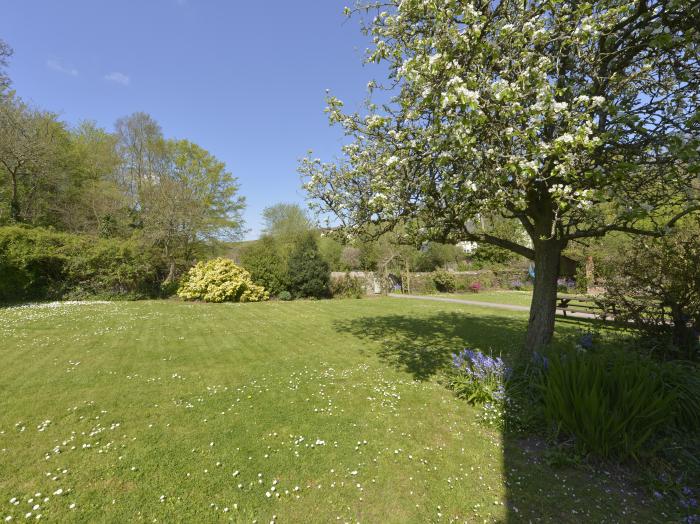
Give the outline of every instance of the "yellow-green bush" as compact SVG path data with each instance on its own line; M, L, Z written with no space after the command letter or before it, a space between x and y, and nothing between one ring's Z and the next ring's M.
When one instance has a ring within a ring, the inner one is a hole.
M186 300L202 300L208 302L254 302L269 299L269 293L261 286L254 284L248 271L234 264L230 259L218 258L206 262L200 262L191 268L183 280L177 292L178 296Z

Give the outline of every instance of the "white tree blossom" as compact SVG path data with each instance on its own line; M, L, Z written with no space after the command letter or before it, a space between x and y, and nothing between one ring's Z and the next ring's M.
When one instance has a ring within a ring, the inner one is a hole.
M594 2L563 0L481 0L393 0L356 6L350 13L378 13L364 25L374 44L367 53L368 62L385 62L390 72L391 102L379 107L369 103L369 115L344 113L342 101L329 95L327 112L332 123L341 125L353 142L335 164L307 158L300 163L307 191L321 211L333 213L346 228L359 229L370 223L390 225L408 221L417 236L441 240L490 242L536 260L536 280L527 345L532 348L549 342L553 330L556 283L563 248L571 241L618 231L657 235L684 215L698 210L697 194L690 188L699 171L700 138L700 34L697 27L698 0L606 0ZM474 228L477 217L496 214L519 221L532 240L532 249Z

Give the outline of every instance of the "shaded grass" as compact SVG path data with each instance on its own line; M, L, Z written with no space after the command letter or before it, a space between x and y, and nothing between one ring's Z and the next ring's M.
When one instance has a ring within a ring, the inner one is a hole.
M581 470L553 470L541 462L540 455L475 422L475 410L446 391L436 379L454 351L468 345L508 355L518 348L524 331L527 315L449 304L379 299L230 305L141 302L0 310L0 392L0 518L22 519L28 511L49 521L116 522L143 520L203 522L232 521L326 522L331 521L395 522L482 521L620 522L653 522L665 508L645 499L629 480ZM559 338L576 333L580 325L561 325Z

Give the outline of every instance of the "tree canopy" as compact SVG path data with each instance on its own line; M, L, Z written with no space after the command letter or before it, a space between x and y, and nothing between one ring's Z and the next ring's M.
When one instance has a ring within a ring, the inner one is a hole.
M700 36L694 14L700 9L700 2L692 0L608 0L593 2L562 0L511 1L395 0L360 5L347 12L376 13L364 26L374 41L366 60L386 64L390 76L383 82L371 81L368 88L390 90L391 101L380 106L369 103L369 114L344 113L342 101L329 95L327 109L331 123L340 125L350 139L339 162L326 163L314 158L304 158L299 169L307 178L306 188L322 211L334 214L342 225L354 231L372 222L388 228L405 221L414 236L427 239L474 240L506 248L535 260L536 280L526 346L533 349L550 341L553 331L557 280L562 250L571 242L604 235L612 230L659 236L684 216L700 210L692 182L697 177L700 146ZM529 237L532 248L484 227L482 218L496 216L519 221Z
M243 231L242 210L246 201L239 194L239 184L224 164L203 148L186 140L166 139L156 121L146 113L136 113L118 120L113 134L89 122L83 122L71 128L52 113L32 107L10 90L0 97L0 225L19 224L30 226L49 226L61 231L105 237L128 238L134 236L146 248L160 253L158 261L166 267L164 279L170 282L198 257L208 252L220 241L238 238Z
M291 239L299 235L308 231L312 228L312 223L304 209L297 204L291 203L278 203L268 207L263 210L263 234L279 238Z

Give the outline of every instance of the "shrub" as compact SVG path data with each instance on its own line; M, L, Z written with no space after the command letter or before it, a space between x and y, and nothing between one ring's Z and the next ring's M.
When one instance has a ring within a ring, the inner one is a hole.
M454 275L447 271L443 270L437 270L432 274L432 278L434 282L436 289L441 292L454 292L456 288L456 280Z
M302 235L295 243L289 257L287 278L289 291L296 298L309 297L324 298L329 296L330 270L328 263L321 256L315 239L312 233Z
M677 399L673 406L673 422L675 427L681 431L696 432L700 429L700 370L696 364L680 361L674 361L661 364L661 378L666 391L674 392Z
M676 230L661 238L635 238L619 248L600 265L605 281L606 292L604 300L615 313L616 321L633 323L641 330L648 342L656 346L657 354L665 358L681 358L685 360L700 360L700 258L700 217L693 217L679 223Z
M474 293L479 293L480 289L481 291L481 286L480 282L476 281L478 282L474 282L469 286L471 291Z
M644 453L653 452L652 439L672 421L675 392L664 386L657 364L632 354L614 353L571 352L550 357L542 383L544 416L547 422L557 435L562 434L574 437L576 448L582 452L592 452L604 458L615 457L622 459L632 457L637 459Z
M286 265L279 253L279 247L273 238L267 236L245 247L241 254L241 264L250 274L253 282L263 287L272 295L279 295L279 293L286 289Z
M230 259L219 258L204 262L200 262L190 269L183 279L177 293L179 297L188 300L202 300L208 302L254 302L269 299L269 294L265 289L252 281L249 273L244 269L236 265Z
M333 298L362 298L365 294L365 280L362 278L354 277L347 273L343 277L332 279L330 283L330 291Z
M432 274L411 273L407 282L404 274L401 275L401 280L404 287L408 284L408 288L412 294L429 294L437 291Z
M123 297L136 298L159 295L159 273L160 265L158 259L135 240L99 239L90 236L56 232L41 228L29 228L18 226L0 227L0 302L70 298L100 297L105 298Z
M293 299L292 295L288 291L284 290L277 294L277 298L282 301L290 301Z

